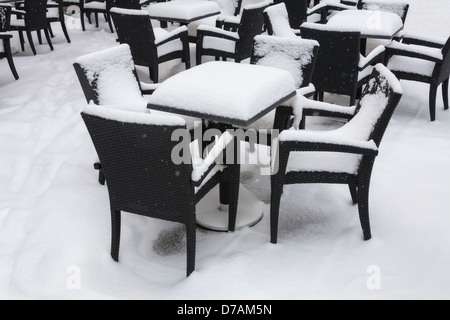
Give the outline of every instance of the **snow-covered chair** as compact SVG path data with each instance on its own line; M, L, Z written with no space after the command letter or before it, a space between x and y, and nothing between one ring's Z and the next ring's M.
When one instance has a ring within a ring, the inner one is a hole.
M10 26L11 10L11 6L7 4L0 4L0 59L7 58L8 63L11 71L16 80L20 78L16 70L12 56L10 41L13 35L9 31Z
M350 106L355 105L358 89L364 85L371 74L374 64L384 61L384 46L380 45L365 57L360 54L360 32L335 30L323 24L312 23L306 22L301 27L301 33L303 38L316 40L320 43L320 48L317 59L312 80L316 88L316 92L318 100L323 100L323 93L325 92L349 96L350 98Z
M285 130L279 134L279 143L277 151L273 153L276 157L274 166L279 169L272 178L271 193L271 242L276 244L277 240L280 203L284 185L304 183L319 183L348 184L354 204L358 203L359 215L365 241L371 238L371 232L369 218L369 192L370 180L375 159L378 154L380 143L392 115L402 95L402 89L398 80L388 69L379 63L374 69L370 79L362 94L356 115L347 123L340 128L328 131Z
M264 15L265 25L267 29L267 34L271 35L283 37L293 37L300 36L300 29L293 29L290 24L288 12L285 3L281 2L282 3L275 4L268 7L264 10Z
M135 64L149 67L150 78L155 83L159 81L159 64L164 62L180 59L185 63L186 70L190 68L190 55L188 31L186 26L179 27L170 32L158 27L153 27L148 11L142 10L136 10L117 8L112 8L110 12L117 32L119 42L128 44L130 46L133 58Z
M285 5L286 11L288 15L288 21L291 28L295 30L299 30L301 24L305 22L307 19L308 4L308 0L274 0L274 5L283 4Z
M234 140L232 135L226 132L220 137L204 161L197 163L194 159L175 163L172 158L173 150L180 147L180 142L172 140L172 135L175 131L180 132L187 129L185 122L182 118L172 115L159 115L131 112L111 106L107 108L90 104L85 107L82 113L82 117L86 125L103 168L109 194L112 226L111 256L117 262L119 258L121 219L121 211L183 224L186 226L187 250L187 277L195 270L196 226L196 204L214 187L226 178L229 188L229 221L236 221L236 215L238 192L231 192L239 188L239 174L234 173L233 166L229 167L220 164L223 152L227 145ZM189 148L182 148L189 153ZM228 169L233 171L230 175Z
M78 11L83 32L84 30L85 32L85 19L84 6L85 0L63 0L63 4L65 7L73 9ZM74 8L79 8L77 9Z
M240 11L241 13L242 0L212 0L216 2L217 2L220 8L221 13L220 14L216 19L216 27L222 28L220 27L222 27L225 20L232 19L234 18L239 19Z
M65 22L64 8L64 4L63 0L49 0L47 3L47 16L48 26L51 37L55 37L54 36L52 29L51 24L55 22L59 22L62 30L68 43L72 42L71 41L70 36L69 36Z
M358 4L358 8L364 10L368 10L390 12L398 15L401 19L403 23L405 23L407 15L409 8L409 4L405 2L388 2L384 1L384 2L373 0L363 0Z
M113 0L98 0L94 1L90 0L83 0L85 1L84 6L84 12L87 16L90 24L91 22L92 24L90 15L93 13L95 18L96 25L97 29L99 26L98 15L101 14L103 15L105 19L108 23L111 33L115 32L114 31L114 27L113 29L110 13L110 9L112 8L113 4Z
M43 30L49 46L52 51L53 47L51 40L48 28L48 24L46 14L47 0L25 0L23 6L23 10L12 10L13 13L23 17L23 19L19 19L11 20L10 27L10 31L18 31L20 39L22 52L25 50L24 45L24 40L23 33L25 32L27 36L30 46L34 55L36 55L36 51L33 40L32 35L32 31L38 31Z
M263 144L271 145L271 131L276 130L279 132L289 127L292 121L293 108L299 96L311 96L314 92L314 86L311 82L313 72L316 58L320 49L317 41L309 40L298 37L293 38L287 37L280 37L264 35L260 35L255 37L250 63L263 66L278 68L288 71L293 77L297 91L296 96L284 105L277 107L277 109L267 114L260 118L251 125L245 128L247 130L255 130L257 134L258 143Z
M429 109L431 122L436 119L436 99L438 87L442 84L442 89L444 105L444 109L449 109L448 89L449 85L450 63L450 37L444 42L428 38L416 36L412 37L408 36L404 36L402 42L394 41L386 47L386 53L387 67L400 79L422 82L430 84L429 97Z
M234 59L235 62L240 62L245 59L250 58L252 50L253 40L255 36L262 33L264 22L263 11L271 4L271 0L247 6L246 5L238 22L235 18L225 20L223 24L223 29L206 25L200 25L197 29L197 36L196 59L197 64L201 64L202 56L212 56L225 59L227 58Z

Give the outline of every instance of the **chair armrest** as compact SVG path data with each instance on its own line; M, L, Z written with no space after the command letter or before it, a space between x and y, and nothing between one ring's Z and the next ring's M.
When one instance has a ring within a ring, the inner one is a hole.
M151 84L143 82L140 81L139 84L141 89L141 93L144 95L150 95L159 87L160 83Z
M13 34L9 32L0 32L0 39L9 39L13 37Z
M201 37L208 36L217 37L230 40L235 41L239 40L239 36L237 33L210 26L206 25L200 25L197 30L197 37Z
M313 95L314 94L316 90L314 84L310 83L309 82L308 86L304 87L302 87L296 90L296 95L299 96L309 97Z
M429 47L434 48L442 49L445 44L445 41L443 42L439 40L435 39L417 36L416 35L412 36L408 34L404 34L406 35L403 35L403 41L401 41L405 44L411 44Z
M326 132L318 131L290 130L286 130L281 132L278 138L280 143L280 151L282 150L288 149L288 151L313 151L334 152L358 154L364 155L375 156L378 154L378 148L373 140L367 141L358 140L336 134L335 130Z
M346 4L332 3L323 2L318 4L312 8L308 8L307 11L307 15L320 14L324 12L333 11L354 10L356 9L356 6L344 5Z
M379 45L365 57L361 55L361 57L358 66L360 71L365 69L366 68L370 65L374 65L375 64L384 62L385 54L385 48L383 45Z
M230 143L234 140L234 136L230 133L226 131L217 139L213 147L204 159L197 159L202 161L200 162L202 163L194 164L191 179L196 186L200 185L207 176L216 165L217 163L222 161L222 156L223 152Z
M13 9L12 11L11 9L11 14L20 15L25 15L26 13L26 11L24 10Z
M158 46L160 46L171 41L178 39L184 36L187 37L188 37L188 30L186 26L181 26L172 31L165 36L155 41L155 45Z
M441 50L435 48L423 47L424 46L406 44L394 41L386 47L386 55L389 57L393 55L398 55L427 60L434 62L438 62L442 61L443 57Z

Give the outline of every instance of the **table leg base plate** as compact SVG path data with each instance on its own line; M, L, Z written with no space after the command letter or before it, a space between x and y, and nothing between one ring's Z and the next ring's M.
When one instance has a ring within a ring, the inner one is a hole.
M219 204L219 190L217 186L207 194L197 205L196 211L197 223L199 226L216 231L228 231L228 210L224 210L224 206ZM258 223L263 217L264 211L268 211L268 207L253 194L241 185L240 187L238 205L238 209L236 221L236 230L245 227L249 227Z

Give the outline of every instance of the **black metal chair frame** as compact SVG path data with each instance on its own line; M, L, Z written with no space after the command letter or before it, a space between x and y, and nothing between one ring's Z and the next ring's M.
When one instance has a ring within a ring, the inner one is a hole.
M60 22L62 30L68 43L72 43L66 27L64 15L64 1L62 0L51 0L56 3L47 3L47 8L56 8L58 11L58 15L53 17L47 17L49 33L50 32L50 37L54 37L53 31L52 30L51 23L56 22Z
M103 14L106 21L107 22L111 32L112 33L114 32L114 28L112 24L112 20L110 14L110 9L112 8L113 4L112 0L85 0L84 7L84 13L87 15L89 23L92 23L90 15L93 13L95 18L95 22L97 29L99 26L98 14ZM86 7L86 3L87 4L91 2L104 2L105 4L105 8L94 8Z

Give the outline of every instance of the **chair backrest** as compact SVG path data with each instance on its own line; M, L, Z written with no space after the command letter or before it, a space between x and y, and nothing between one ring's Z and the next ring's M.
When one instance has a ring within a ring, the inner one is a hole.
M264 19L268 34L271 35L285 37L297 37L290 25L289 21L288 14L285 3L281 2L281 3L267 7L264 11Z
M382 63L375 66L370 78L361 95L361 98L358 103L355 116L346 124L342 127L336 130L336 133L347 135L359 140L373 140L378 147L393 113L401 98L403 92L399 81Z
M150 17L148 12L144 10L136 10L117 8L112 8L110 12L117 32L119 42L123 44L125 43L129 45L134 62L137 65L148 66L150 61L157 61L157 50L155 44L155 37Z
M141 9L140 0L112 0L111 7L116 7L128 9L132 9L139 10Z
M449 37L444 45L442 49L443 60L442 64L436 66L434 71L433 78L436 78L439 83L443 81L448 79L450 75L450 37Z
M291 28L295 29L299 29L301 24L307 20L308 0L275 0L273 4L285 3L288 14L289 21Z
M238 32L240 41L239 40L236 46L236 54L240 56L242 60L250 57L251 55L254 37L262 33L264 24L264 20L263 11L270 5L271 1L265 1L263 2L246 6L243 10L241 18Z
M128 44L123 44L79 57L75 60L74 67L84 93L87 102L93 101L93 103L100 105L107 105L118 104L131 106L135 110L145 110L146 106L146 101L142 96L137 75Z
M184 119L174 116L165 116L132 112L92 105L88 105L81 114L88 130L98 155L107 184L111 206L114 210L118 210L175 221L179 221L180 212L187 215L189 206L193 201L193 188L191 182L192 164L176 164L171 159L172 151L179 142L171 139L174 130L186 130Z
M319 42L320 48L314 70L312 81L318 92L326 92L353 96L358 79L358 65L360 57L360 32L350 31L340 31L328 29L327 25L312 23L304 23L301 27L302 38L315 40Z
M319 42L298 37L294 38L289 38L263 35L255 36L251 63L254 64L279 68L287 71L291 73L295 81L297 88L308 86L311 81L315 63L319 49Z
M24 20L25 20L25 25L27 29L32 31L36 30L45 29L47 28L47 19L46 15L47 11L47 0L24 0L24 9L26 13Z
M358 9L369 10L377 10L394 13L398 15L402 20L403 23L405 23L406 18L409 8L409 4L400 2L384 2L368 0L362 0L358 5Z
M0 4L0 32L6 32L10 30L11 7L11 6L7 4Z
M239 15L241 8L242 4L242 0L212 0L214 1L218 4L220 8L221 14L231 16L235 16Z

